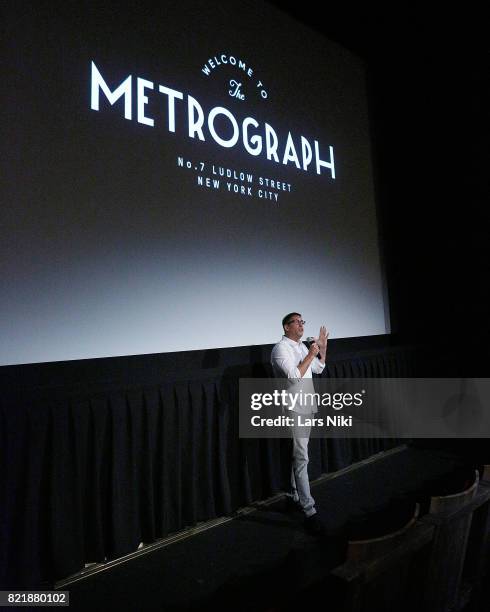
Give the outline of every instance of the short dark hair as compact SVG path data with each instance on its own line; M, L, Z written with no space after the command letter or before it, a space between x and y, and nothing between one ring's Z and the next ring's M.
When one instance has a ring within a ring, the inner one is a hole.
M301 318L301 313L296 312L293 312L289 313L283 317L282 322L283 330L284 328L284 326L289 323L289 320L294 316L300 316Z

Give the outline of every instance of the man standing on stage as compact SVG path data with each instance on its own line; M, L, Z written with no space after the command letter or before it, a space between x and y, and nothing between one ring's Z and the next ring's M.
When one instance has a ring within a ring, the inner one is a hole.
M307 379L312 379L312 373L319 374L324 370L327 347L328 335L325 325L321 327L318 338L313 341L308 350L301 340L303 335L305 322L299 313L293 312L286 315L282 321L284 334L280 342L274 346L271 356L271 362L275 377L288 378L292 382ZM308 473L308 445L311 428L293 426L291 430L293 442L290 498L300 507L305 516L305 528L310 532L316 535L321 535L324 531L323 525L318 517L315 507L315 502L311 495ZM295 405L294 412L311 417L317 410L316 406L303 406Z

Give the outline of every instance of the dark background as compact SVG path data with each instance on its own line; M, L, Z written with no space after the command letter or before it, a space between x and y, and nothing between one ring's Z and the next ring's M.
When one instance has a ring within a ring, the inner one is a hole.
M425 7L391 13L354 9L342 13L316 12L312 3L275 2L277 6L364 58L368 69L371 121L377 166L376 181L382 244L388 280L392 328L400 341L430 343L446 362L447 372L452 372L448 351L459 369L469 375L487 375L486 358L489 333L488 300L486 293L490 257L488 235L488 148L486 143L488 131L488 36L484 34L486 20L481 13L439 11L434 15Z

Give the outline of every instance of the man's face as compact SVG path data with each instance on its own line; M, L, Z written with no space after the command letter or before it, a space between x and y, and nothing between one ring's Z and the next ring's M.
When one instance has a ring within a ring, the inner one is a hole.
M304 322L301 315L293 315L289 321L285 326L285 335L289 338L297 342L302 338L304 331Z

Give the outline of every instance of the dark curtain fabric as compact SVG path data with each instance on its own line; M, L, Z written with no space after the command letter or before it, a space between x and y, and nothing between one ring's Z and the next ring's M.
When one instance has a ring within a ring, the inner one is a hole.
M135 551L141 542L149 543L196 523L229 514L239 508L283 490L289 477L289 440L241 440L238 435L238 375L250 376L256 369L228 368L218 374L195 376L190 380L128 385L104 385L82 392L79 387L47 386L29 393L15 391L5 394L0 404L0 583L3 588L23 588L47 585L78 571L87 563L116 558ZM334 471L397 444L395 440L336 440L312 439L310 443L310 478ZM333 377L410 376L410 359L400 351L330 361L323 375Z

